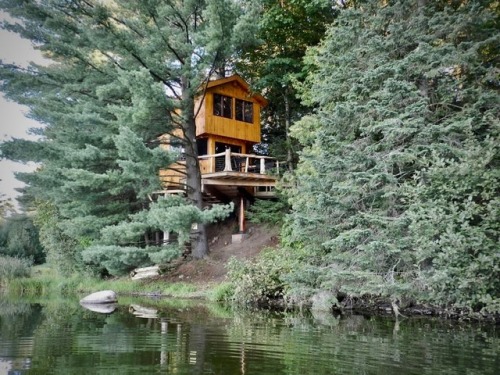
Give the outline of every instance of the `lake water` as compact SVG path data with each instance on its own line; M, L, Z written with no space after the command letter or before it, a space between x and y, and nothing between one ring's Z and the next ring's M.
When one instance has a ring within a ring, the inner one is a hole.
M77 301L58 301L16 302L0 300L0 374L273 374L462 374L473 375L500 374L500 342L499 327L491 325L467 324L424 318L395 319L355 315L338 317L328 314L311 315L294 313L278 313L235 311L218 305L189 301L160 301L129 299L121 299L113 313L99 313L82 308Z

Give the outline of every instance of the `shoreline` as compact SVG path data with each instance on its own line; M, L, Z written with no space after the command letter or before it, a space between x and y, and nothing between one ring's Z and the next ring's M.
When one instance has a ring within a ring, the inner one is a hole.
M17 297L40 297L49 296L62 297L72 295L80 296L102 290L114 290L118 296L157 299L166 299L171 298L182 299L203 300L231 305L231 301L225 298L224 290L229 284L223 281L217 281L205 283L193 282L167 282L161 279L152 279L137 281L125 278L102 280L86 277L73 276L68 278L35 275L30 278L21 278L9 281L0 286L0 293L6 295ZM368 298L359 298L337 306L325 306L321 309L314 309L311 305L300 306L285 303L283 299L262 301L258 303L242 305L238 303L239 307L250 309L254 308L280 311L305 309L313 311L319 311L334 315L341 315L358 314L368 316L380 316L401 319L420 317L438 318L444 320L470 322L482 322L495 325L500 325L500 314L473 312L464 309L434 306L425 304L409 304L405 306L396 306L396 314L393 306L388 300Z

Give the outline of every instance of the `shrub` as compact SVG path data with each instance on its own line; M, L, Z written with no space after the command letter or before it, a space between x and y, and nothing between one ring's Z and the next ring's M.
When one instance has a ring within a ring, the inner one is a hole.
M238 303L249 304L263 304L268 303L274 300L283 299L287 290L287 284L282 277L289 273L292 267L291 263L285 255L283 249L266 249L261 254L254 262L246 261L240 261L234 258L230 259L228 266L229 271L228 276L234 288L234 293L233 300Z
M27 259L8 257L0 257L0 281L6 281L14 279L14 278L29 277L31 272L32 261Z

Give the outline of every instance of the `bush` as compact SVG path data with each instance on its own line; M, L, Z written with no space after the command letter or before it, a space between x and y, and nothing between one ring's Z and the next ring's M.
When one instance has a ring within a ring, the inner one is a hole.
M11 280L15 278L29 277L31 273L32 260L17 258L9 257L0 257L0 281L7 281Z
M18 258L27 258L32 259L35 264L42 264L45 260L45 254L39 240L38 231L34 225L31 217L23 214L16 214L6 219L0 226L0 255Z
M233 300L238 303L249 304L266 304L272 301L283 299L287 291L287 284L282 277L289 273L292 267L291 263L285 255L283 249L266 249L261 254L257 260L253 262L247 261L240 261L234 258L230 259L228 266L229 271L228 276L234 288L234 293Z

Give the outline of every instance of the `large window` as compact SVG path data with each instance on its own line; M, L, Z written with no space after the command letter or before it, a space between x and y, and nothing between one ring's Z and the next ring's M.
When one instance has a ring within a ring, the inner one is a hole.
M235 105L236 119L237 120L246 122L251 123L253 123L253 103L248 101L245 101L240 99L236 99Z
M232 118L232 98L228 96L226 96L219 94L214 94L213 97L214 101L213 110L213 114L217 116L220 116L228 118Z

